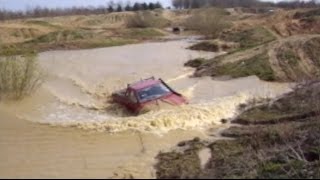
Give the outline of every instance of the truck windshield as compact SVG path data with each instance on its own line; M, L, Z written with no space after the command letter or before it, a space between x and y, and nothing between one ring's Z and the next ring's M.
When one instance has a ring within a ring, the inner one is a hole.
M143 102L154 99L156 99L169 93L170 93L170 91L165 85L161 84L158 84L151 87L145 88L139 91L138 94L140 101Z

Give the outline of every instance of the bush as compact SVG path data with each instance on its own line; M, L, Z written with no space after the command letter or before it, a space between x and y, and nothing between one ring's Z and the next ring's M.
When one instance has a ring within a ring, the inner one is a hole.
M127 27L130 28L139 28L158 27L163 27L168 25L169 23L170 22L166 19L162 17L161 18L158 14L154 14L151 12L145 11L143 12L139 12L137 13L133 16L127 19Z
M189 47L189 49L194 50L202 51L217 52L219 51L219 44L215 42L202 42L198 43Z
M193 30L197 31L202 34L209 38L217 38L223 30L229 27L230 27L230 23L228 22L224 16L226 16L226 14L224 10L216 9L207 9L195 13L195 14L186 20L185 25L187 29Z
M36 55L35 53L27 53L23 55L12 55L8 54L5 56L0 58L0 98L13 99L17 100L22 98L27 95L31 93L42 83L42 79L43 75L39 70Z
M206 60L202 58L195 58L197 59L190 60L184 64L184 66L189 67L197 68L201 66L201 65L205 63Z

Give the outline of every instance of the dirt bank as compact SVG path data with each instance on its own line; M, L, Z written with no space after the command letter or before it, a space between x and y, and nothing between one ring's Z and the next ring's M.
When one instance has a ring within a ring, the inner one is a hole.
M319 78L320 69L319 64L320 60L318 51L320 42L319 29L319 9L311 10L294 10L290 11L282 10L269 14L259 15L253 15L243 19L233 19L233 25L230 29L226 30L221 33L217 42L221 41L227 43L225 50L216 44L208 43L214 40L201 42L190 48L205 50L209 51L222 49L226 54L204 61L192 61L186 64L196 68L194 75L195 77L210 76L214 77L223 76L229 76L233 78L244 77L252 75L257 75L260 79L268 81L301 81Z
M192 65L192 67L196 67L195 76L197 77L206 76L210 76L214 77L219 76L230 76L234 78L250 76L251 75L255 75L264 80L271 81L300 81L318 78L320 74L320 61L318 52L320 45L320 35L300 35L298 36L293 36L242 51L236 52L231 52L225 55L220 56L210 60L198 62L195 64L191 61L185 65Z
M198 139L178 144L178 151L166 153L160 153L158 156L159 163L156 165L158 178L255 178L320 178L320 140L319 142L320 134L320 110L319 106L320 92L320 81L309 83L297 88L292 92L277 100L245 110L233 123L242 122L243 126L235 126L223 132L222 136L234 139L230 140L220 140L213 143L204 142ZM211 149L211 157L204 169L201 169L197 153L206 146ZM305 116L305 112L314 112Z

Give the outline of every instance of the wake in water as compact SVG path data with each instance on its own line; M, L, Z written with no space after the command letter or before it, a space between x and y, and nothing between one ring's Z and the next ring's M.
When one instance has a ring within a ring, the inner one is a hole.
M70 91L69 97L65 90L67 86L64 84L64 91L60 94L53 90L58 90L50 85L47 88L55 98L52 106L52 110L38 117L38 122L56 126L75 127L87 130L94 130L113 133L127 131L133 131L148 132L160 134L179 129L187 130L204 129L221 124L221 119L228 119L237 115L238 111L238 106L245 103L254 98L256 99L271 98L283 92L286 88L281 86L280 89L272 88L255 78L247 78L226 83L230 87L226 88L221 82L215 82L210 79L189 79L184 75L172 79L170 82L176 85L180 85L179 91L193 103L177 107L166 107L143 114L139 116L133 116L120 105L107 103L111 92L118 88L118 83L114 88L108 84L96 86L96 92L92 89L87 89L88 86L83 86L73 80L68 79L68 84L72 86L67 89ZM243 91L239 86L240 91L235 93L230 84L244 84L255 81L261 90L250 91L250 87L245 86ZM214 94L219 90L214 88L221 88L222 92L230 91L230 94L226 94L222 96ZM34 120L35 118L25 114L20 117ZM47 105L45 109L49 109Z

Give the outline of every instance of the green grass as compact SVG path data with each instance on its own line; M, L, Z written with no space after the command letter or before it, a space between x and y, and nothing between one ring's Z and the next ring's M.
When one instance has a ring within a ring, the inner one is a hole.
M122 46L120 45L132 44L138 41L135 40L125 39L107 39L103 40L98 40L86 42L80 42L78 46L84 49L98 48L103 47Z
M37 53L37 52L34 48L30 48L24 47L17 45L0 45L0 56L11 56L15 55L32 54Z
M190 60L183 65L189 67L197 68L199 67L207 61L206 59L202 58L198 58Z
M93 38L93 34L89 32L82 30L66 30L62 31L58 31L52 32L42 36L36 38L27 42L28 43L47 43L62 42L79 40Z
M61 27L57 25L54 25L50 23L45 21L35 20L30 20L26 21L27 24L34 25L38 25L51 28L60 29Z
M60 30L36 37L30 40L24 42L11 44L4 44L0 46L0 56L6 54L7 49L14 48L16 53L19 54L23 53L26 50L30 50L39 52L51 50L81 49L87 49L105 47L118 46L128 44L136 43L146 39L152 39L164 36L162 32L156 29L152 28L134 28L132 29L128 29L117 31L118 35L113 37L109 37L103 34L99 33L95 33L91 31L87 30L77 29L79 30Z
M240 48L235 51L238 51L245 50L253 47L268 43L277 39L273 36L269 31L262 27L255 27L257 28L253 28L242 31L236 32L226 33L221 36L221 39L228 41L235 42L240 44Z
M216 42L212 42L206 41L205 42L201 42L193 45L190 47L189 48L189 49L194 50L207 51L214 52L218 52L219 50L219 46Z
M279 118L284 117L283 113L276 111L267 111L262 109L256 108L245 112L239 116L239 118L247 120L252 122L256 122L269 120L273 120Z
M129 44L137 43L139 41L137 40L132 39L112 38L107 38L105 39L95 39L87 40L65 41L60 41L44 43L38 43L34 41L30 42L14 44L15 45L4 46L0 47L0 56L11 54L12 55L17 54L15 55L23 54L26 52L41 52L51 50L55 50L76 49L88 49L106 47L119 46ZM15 49L12 52L11 49Z
M254 75L258 76L260 79L268 81L272 81L276 79L275 75L270 65L268 60L269 58L266 52L262 53L264 54L260 54L249 59L240 61L239 62L229 63L221 65L219 65L215 68L215 72L213 72L216 76L227 75L228 75L234 78L243 77Z
M291 66L297 66L300 59L298 55L297 56L297 52L293 49L289 47L289 48L283 50L278 52L277 57L280 60Z
M130 28L132 29L125 30L123 36L127 38L140 39L152 38L164 36L164 34L157 30L152 28Z

